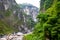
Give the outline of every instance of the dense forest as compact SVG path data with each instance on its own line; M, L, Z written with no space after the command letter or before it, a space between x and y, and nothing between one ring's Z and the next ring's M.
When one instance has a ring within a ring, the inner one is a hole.
M15 1L12 2L12 0L7 2L7 3L6 2L5 3L2 3L0 2L0 36L7 35L14 33L14 32L21 32L27 35L24 35L23 40L60 40L60 0L40 0L40 9L39 9L39 13L38 12L37 10L38 10L38 8L34 6L28 4L28 5L25 4L24 6L23 4L20 4L19 5ZM27 6L27 8L31 9L29 11L31 11L30 13L31 13L31 14L28 15L28 14L26 14L26 12L23 11L25 9L25 6ZM34 16L34 14L32 14L32 12L37 12L39 14L35 14L35 16ZM38 16L36 17L37 21L34 21L34 19L33 16L35 17L36 16ZM30 34L26 34L27 33L31 32ZM6 7L6 9L5 9L5 6L8 6L8 7ZM32 8L36 8L32 10ZM8 2L10 2L8 3ZM6 5L4 6L4 5ZM4 2L4 1L3 1ZM33 15L33 16L32 16Z

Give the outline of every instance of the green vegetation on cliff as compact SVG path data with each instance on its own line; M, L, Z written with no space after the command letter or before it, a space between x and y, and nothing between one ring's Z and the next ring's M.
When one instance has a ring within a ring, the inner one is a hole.
M8 34L13 32L13 27L11 26L10 25L7 21L8 18L6 17L9 17L11 13L12 12L8 10L6 11L2 12L4 11L0 11L0 35Z
M9 27L11 26L9 25L4 21L0 20L0 35L8 34L14 32L12 31L13 27Z

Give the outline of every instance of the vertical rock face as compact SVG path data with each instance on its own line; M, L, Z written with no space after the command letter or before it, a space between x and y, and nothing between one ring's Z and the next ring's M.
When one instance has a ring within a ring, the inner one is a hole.
M21 8L19 7L15 1L16 0L0 0L0 12L1 10L0 15L0 20L3 18L3 22L5 22L1 24L5 24L4 23L9 26L8 27L6 30L7 30L7 29L11 27L11 29L9 29L9 31L13 29L15 31L13 32L19 31L24 33L31 32L32 31L35 24L37 13L38 15L38 8L34 6L30 5L21 6L23 7ZM5 30L5 29L6 28L2 29L3 30ZM1 23L2 22L0 22L0 23ZM1 25L0 24L0 26L1 26ZM6 25L6 27L7 27L7 26Z
M23 6L22 7L24 11L26 14L31 16L34 21L37 21L36 17L37 17L39 10L38 8L30 4L25 4L27 3L23 4L19 4Z
M15 0L0 0L0 7L1 9L0 10L6 10L10 7L12 7L12 5L16 5L16 4Z
M45 0L41 0L40 3L40 11L44 12L45 8L44 9L44 4Z
M12 17L14 10L12 11L11 9L13 8L11 7L17 5L15 1L16 0L11 1L13 0L0 0L0 29L0 35L3 34L7 34L13 32L14 28L13 30L14 26L13 28L13 17ZM1 30L5 30L3 31L1 31ZM8 33L7 31L8 29ZM15 13L16 13L16 12L15 11ZM12 25L11 26L11 24L12 24Z
M53 3L53 0L41 0L40 3L40 11L44 13L48 8L50 8Z
M23 33L27 33L32 31L34 28L35 22L38 20L36 18L38 14L39 10L38 8L30 4L25 4L27 3L24 4L20 4L20 7L24 13L23 14L23 19L24 19L22 24L21 27L23 30L22 29Z

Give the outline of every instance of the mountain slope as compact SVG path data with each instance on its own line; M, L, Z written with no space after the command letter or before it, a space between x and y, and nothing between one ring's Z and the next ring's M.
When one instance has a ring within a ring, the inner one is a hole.
M23 3L25 4L20 4L20 6L26 14L31 16L34 21L37 21L36 17L37 17L39 10L36 6L34 6L31 4Z

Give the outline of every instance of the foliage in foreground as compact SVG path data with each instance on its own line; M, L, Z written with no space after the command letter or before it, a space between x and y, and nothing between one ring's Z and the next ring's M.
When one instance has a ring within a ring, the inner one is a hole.
M60 1L58 0L54 0L53 5L49 8L47 9L45 13L40 13L37 18L39 19L39 22L38 22L32 35L28 35L24 37L25 39L26 40L48 40L46 39L53 40L60 40ZM33 34L34 34L34 35L33 36Z

